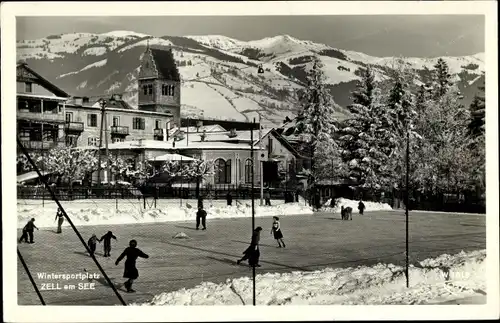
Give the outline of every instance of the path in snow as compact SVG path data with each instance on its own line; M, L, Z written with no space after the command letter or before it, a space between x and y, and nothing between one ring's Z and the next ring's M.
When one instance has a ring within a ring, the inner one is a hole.
M208 231L195 231L193 221L147 224L101 226L86 226L78 227L86 241L94 233L101 235L111 229L119 240L113 242L112 258L102 258L102 244L98 245L98 259L112 280L119 284L123 282L123 263L115 267L114 262L121 251L127 246L130 239L137 239L139 248L150 255L149 259L138 259L140 276L135 285L136 294L122 294L126 302L146 303L160 293L195 287L203 282L223 283L226 279L252 275L249 267L235 266L234 262L248 245L251 233L251 218L217 219L207 218ZM404 212L395 211L387 212L381 211L353 217L353 221L340 221L338 214L318 213L306 216L285 216L281 220L287 248L279 249L269 233L272 218L268 217L256 218L256 225L264 228L261 241L262 267L257 270L257 274L316 270L329 267L340 268L362 265L370 266L380 262L404 266L405 230ZM414 262L446 253L453 254L462 251L485 249L485 216L467 215L452 217L427 213L413 215L410 219L410 260ZM80 273L84 268L89 272L100 273L73 232L67 226L59 236L53 228L35 231L35 245L20 244L19 248L38 284L57 281L44 281L36 278L38 273ZM114 305L118 303L110 288L100 278L94 290L85 291L71 290L41 291L48 305ZM23 305L39 305L39 301L20 263L18 261L18 304ZM180 232L186 233L190 239L173 239L174 235ZM237 298L235 305L242 304ZM74 284L81 281L66 282Z

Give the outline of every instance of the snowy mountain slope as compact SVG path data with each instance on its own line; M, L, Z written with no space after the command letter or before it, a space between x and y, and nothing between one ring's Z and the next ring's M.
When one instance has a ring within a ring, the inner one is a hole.
M421 81L425 81L438 58L411 58L375 57L356 52L332 48L326 45L298 39L287 35L283 35L245 42L224 36L192 36L182 37L174 36L154 37L144 34L126 31L115 31L103 34L78 33L52 36L36 40L18 41L17 59L25 61L36 70L72 95L96 97L119 92L133 106L137 106L137 76L140 59L148 45L157 48L172 49L181 74L183 115L240 120L250 120L260 112L264 118L278 126L286 116L291 117L296 113L297 90L303 86L307 69L311 67L313 56L318 57L324 65L327 87L333 95L339 116L347 114L345 108L350 102L350 94L359 79L359 70L369 65L375 69L377 81L385 82L390 80L391 70L398 60L408 68L414 69ZM484 52L472 56L458 57L444 57L466 98L464 104L469 104L479 85L484 84ZM265 73L258 73L257 68L261 63Z

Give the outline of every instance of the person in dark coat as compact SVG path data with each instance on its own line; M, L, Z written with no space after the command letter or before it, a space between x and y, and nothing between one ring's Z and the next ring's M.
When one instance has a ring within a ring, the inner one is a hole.
M130 240L129 245L118 258L115 263L117 266L124 257L128 257L125 261L125 265L123 277L128 279L124 284L126 288L127 292L136 292L132 288L133 281L139 277L139 273L136 267L136 261L138 257L149 258L149 256L137 248L137 240Z
M276 239L278 243L279 248L283 247L286 247L284 242L283 239L283 234L281 230L279 219L279 217L275 216L273 218L273 222L271 230L271 234L274 235L274 239ZM280 243L281 241L281 245Z
M91 251L91 255L93 255L95 253L96 247L96 243L100 240L98 240L96 235L94 233L88 241L88 246Z
M201 207L199 207L197 212L196 215L196 230L199 230L200 223L200 219L203 227L202 230L206 230L206 220L207 212Z
M23 229L23 233L19 241L20 242L24 241L31 244L34 243L34 231L35 227L38 231L39 229L34 225L35 220L33 217L25 226ZM29 237L29 243L28 240L28 235Z
M260 233L262 231L262 227L257 227L254 231L252 235L252 237L250 245L243 253L244 256L241 259L237 260L237 264L240 264L242 260L243 261L248 259L249 261L249 265L253 267L260 267L259 263L260 253L259 249Z
M268 188L264 194L265 204L267 206L271 206L271 199L269 190Z
M228 192L226 196L227 204L229 207L230 205L231 207L233 198L230 192Z
M58 221L57 233L62 233L62 225L64 221L64 216L59 207L56 214L55 220L59 220Z
M358 205L359 214L362 215L363 215L364 209L365 211L365 206L363 202L361 200Z
M99 242L104 241L104 257L108 257L110 256L111 246L111 240L112 238L116 240L118 239L113 235L111 231L109 231L99 239Z
M198 209L202 208L203 210L203 200L202 196L199 196L198 199Z

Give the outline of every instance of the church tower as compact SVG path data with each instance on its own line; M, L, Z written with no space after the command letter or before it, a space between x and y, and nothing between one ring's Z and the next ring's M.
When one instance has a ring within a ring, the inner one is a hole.
M153 49L148 45L141 62L138 80L138 104L139 110L160 112L172 114L171 128L175 125L180 126L180 108L181 104L180 100L181 94L181 90L180 75L171 49L167 50Z

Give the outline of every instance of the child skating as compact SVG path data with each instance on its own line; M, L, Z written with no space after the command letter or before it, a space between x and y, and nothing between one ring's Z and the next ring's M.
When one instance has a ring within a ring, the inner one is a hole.
M121 260L125 257L127 257L125 264L124 273L123 277L128 279L124 284L126 288L127 292L136 292L132 288L133 281L139 277L139 273L136 267L136 261L138 257L149 258L149 256L137 248L137 244L136 240L131 240L128 246L118 258L115 263L117 266Z
M104 241L104 257L108 257L110 256L111 246L111 240L112 238L116 240L118 239L113 235L111 231L109 231L99 239L99 242Z
M274 216L273 217L273 222L271 230L271 234L274 235L274 239L276 239L278 243L279 248L284 247L282 248L286 247L284 242L283 240L283 236L280 225L279 218L280 217Z

